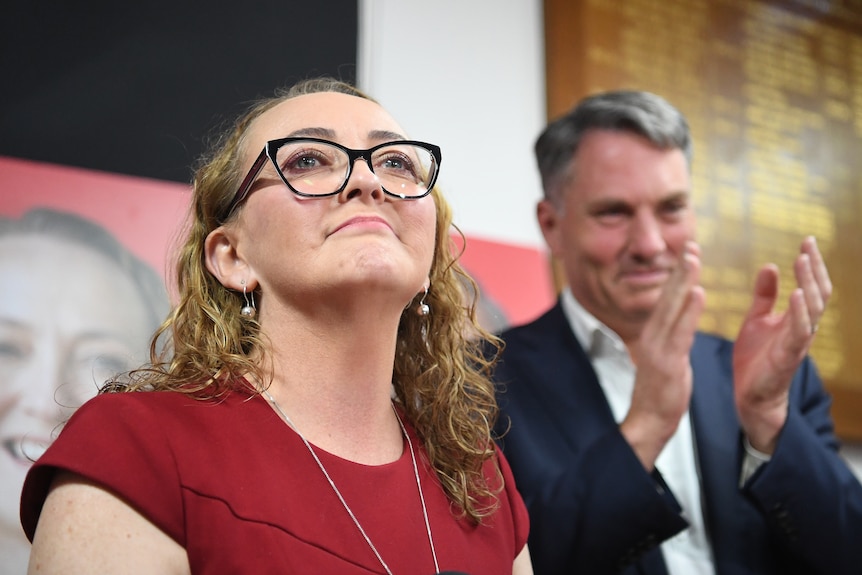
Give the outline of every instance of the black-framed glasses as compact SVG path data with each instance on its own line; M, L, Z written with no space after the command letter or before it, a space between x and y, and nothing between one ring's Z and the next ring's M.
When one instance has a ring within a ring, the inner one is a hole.
M268 141L240 185L222 220L227 220L239 204L245 200L251 192L253 183L268 158L272 163L281 179L294 194L303 197L323 197L337 194L344 190L351 175L356 161L362 158L380 181L383 192L390 196L402 199L419 199L429 194L437 178L441 157L441 148L435 145L419 141L405 140L386 142L364 150L355 150L324 139L305 137L290 137Z

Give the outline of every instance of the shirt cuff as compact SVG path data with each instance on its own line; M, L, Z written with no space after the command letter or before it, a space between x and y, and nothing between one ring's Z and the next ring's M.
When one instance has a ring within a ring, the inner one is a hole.
M743 444L745 452L740 476L739 486L741 489L748 480L760 467L771 459L771 455L762 452L752 447L748 438L743 436Z

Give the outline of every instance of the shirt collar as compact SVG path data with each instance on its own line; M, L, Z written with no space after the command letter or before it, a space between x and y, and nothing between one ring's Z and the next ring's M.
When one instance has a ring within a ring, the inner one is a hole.
M627 354L627 349L620 337L586 310L574 297L569 287L565 287L561 293L561 303L564 315L577 340L590 357L595 357L609 348Z

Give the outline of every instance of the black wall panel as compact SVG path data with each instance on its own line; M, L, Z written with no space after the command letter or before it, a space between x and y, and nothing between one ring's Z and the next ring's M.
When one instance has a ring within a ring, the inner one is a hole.
M14 0L6 3L0 15L0 154L42 161L182 182L190 181L192 165L201 152L207 135L241 111L248 102L301 78L324 74L355 81L358 16L356 0L186 2L182 0L132 1Z

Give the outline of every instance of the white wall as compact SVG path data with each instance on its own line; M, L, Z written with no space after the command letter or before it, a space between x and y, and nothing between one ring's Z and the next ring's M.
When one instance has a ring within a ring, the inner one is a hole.
M534 214L541 190L531 146L545 124L543 23L541 0L360 0L357 85L385 106L411 137L441 145L443 156L439 185L452 205L456 224L466 233L482 238L543 249L544 245Z

